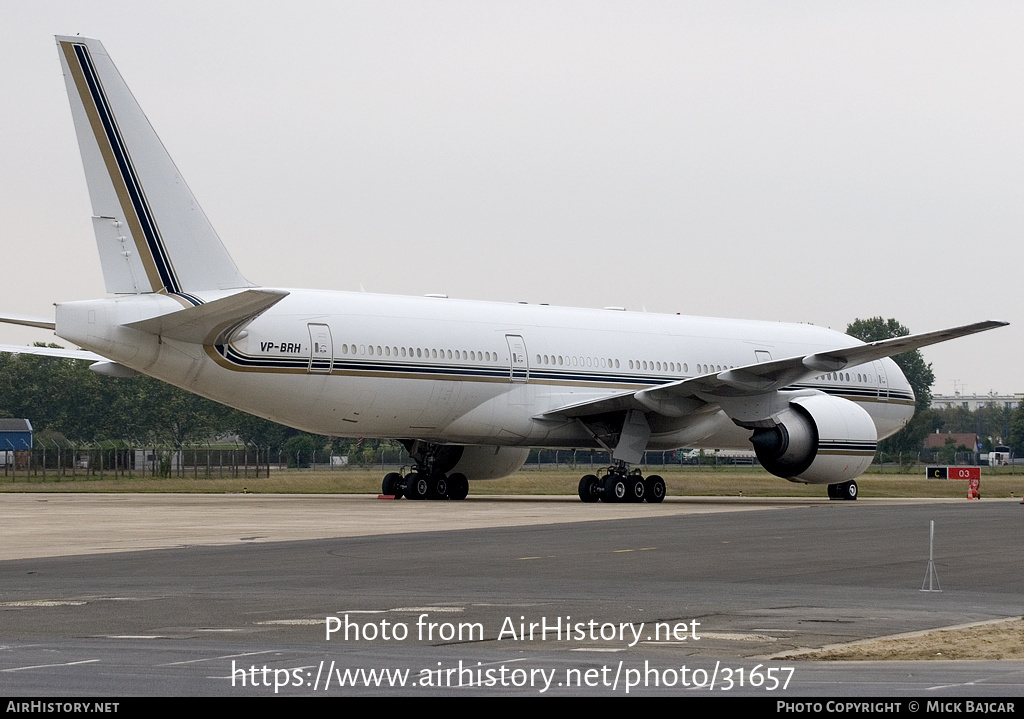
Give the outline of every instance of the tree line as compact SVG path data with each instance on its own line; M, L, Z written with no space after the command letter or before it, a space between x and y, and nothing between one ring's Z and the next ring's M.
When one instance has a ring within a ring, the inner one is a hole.
M373 456L380 448L380 441L333 438L305 433L228 407L143 375L127 378L103 376L89 370L89 363L79 360L23 354L0 353L0 416L28 418L32 423L37 442L88 444L119 439L140 446L182 447L204 443L218 437L237 436L241 442L273 451L349 455L355 464Z
M1007 445L1019 456L1024 455L1024 408L1012 409L1005 407L984 407L973 411L960 407L931 409L934 376L930 363L926 363L919 350L894 356L894 360L907 378L916 396L915 416L903 431L879 443L879 453L887 456L893 461L902 461L903 457L916 454L921 450L926 435L934 432L951 433L976 433L985 446L983 451L989 451L994 446ZM909 335L910 331L896 320L876 318L858 319L848 325L846 333L867 342Z

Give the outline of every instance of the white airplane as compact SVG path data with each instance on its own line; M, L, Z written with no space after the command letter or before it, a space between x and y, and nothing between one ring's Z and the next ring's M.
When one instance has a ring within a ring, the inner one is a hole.
M857 498L856 478L871 464L878 440L901 430L914 413L914 395L891 355L1003 325L994 321L866 344L835 331L804 325L420 297L255 287L241 275L99 40L58 36L57 41L93 208L93 221L106 287L112 298L57 304L55 321L9 315L2 320L44 327L85 349L67 355L100 360L91 368L110 375L142 373L247 412L315 434L400 439L416 463L413 472L385 476L383 493L411 498L465 498L469 480L505 477L522 467L531 448L592 448L610 451L612 466L579 482L582 501L663 501L665 481L632 468L646 451L693 447L754 449L764 468L791 481L829 485L830 497Z

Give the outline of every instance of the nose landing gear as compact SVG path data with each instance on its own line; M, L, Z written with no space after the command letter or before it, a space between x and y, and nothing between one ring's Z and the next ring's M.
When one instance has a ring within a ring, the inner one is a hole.
M856 500L858 495L858 486L856 480L851 480L846 482L837 484L831 484L827 485L828 497L833 500Z

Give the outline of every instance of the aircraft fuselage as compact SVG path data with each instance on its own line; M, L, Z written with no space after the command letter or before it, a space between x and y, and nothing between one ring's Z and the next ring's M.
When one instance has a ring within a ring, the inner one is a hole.
M218 344L201 345L137 331L123 325L176 311L189 304L179 297L156 293L60 304L57 308L57 335L126 366L239 409L307 431L334 436L404 437L442 443L506 446L597 447L595 439L574 420L540 418L547 410L763 361L859 343L846 335L817 326L617 311L342 292L290 290L288 296ZM880 439L901 429L913 414L913 394L896 364L886 358L798 383L787 390L827 393L854 401L872 416ZM656 450L687 446L749 449L750 430L738 427L719 409L654 420L648 448ZM205 303L233 293L227 291L194 294Z

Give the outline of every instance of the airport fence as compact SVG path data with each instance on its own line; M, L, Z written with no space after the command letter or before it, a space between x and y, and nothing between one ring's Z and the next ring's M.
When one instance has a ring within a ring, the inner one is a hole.
M406 451L393 445L339 455L325 449L309 451L289 451L252 444L208 443L177 448L120 442L85 444L59 443L38 439L31 450L0 450L2 477L5 481L89 478L148 477L211 479L268 477L271 473L286 470L344 471L350 469L370 469L383 472L412 469L414 462ZM759 465L753 452L645 451L641 464L647 472L686 468L709 469ZM598 473L613 463L607 451L532 449L523 470L564 470ZM899 459L879 455L874 463L884 471L889 468L906 473L937 459L931 453L916 453ZM961 465L987 464L976 454L964 453L956 456L954 463ZM1011 474L1022 460L1011 454L1005 464Z
M343 471L356 468L389 471L411 468L415 464L405 449L389 446L340 456L326 450L292 451L248 444L207 443L176 448L118 441L82 444L37 439L36 446L27 450L0 450L0 466L3 480L15 482L20 479L37 481L97 478L189 478L202 479L266 477L271 473L288 469ZM597 472L613 463L607 451L533 449L529 455L524 470L551 470L564 469ZM753 456L725 456L709 453L669 451L659 452L651 451L644 454L642 464L645 468L708 467L757 464Z
M0 463L5 480L16 481L20 478L45 481L49 479L162 477L229 478L268 476L275 459L270 449L251 445L222 445L190 446L178 448L138 445L121 442L110 442L81 445L36 440L36 446L27 450L0 450ZM277 462L287 464L287 459L278 453Z

